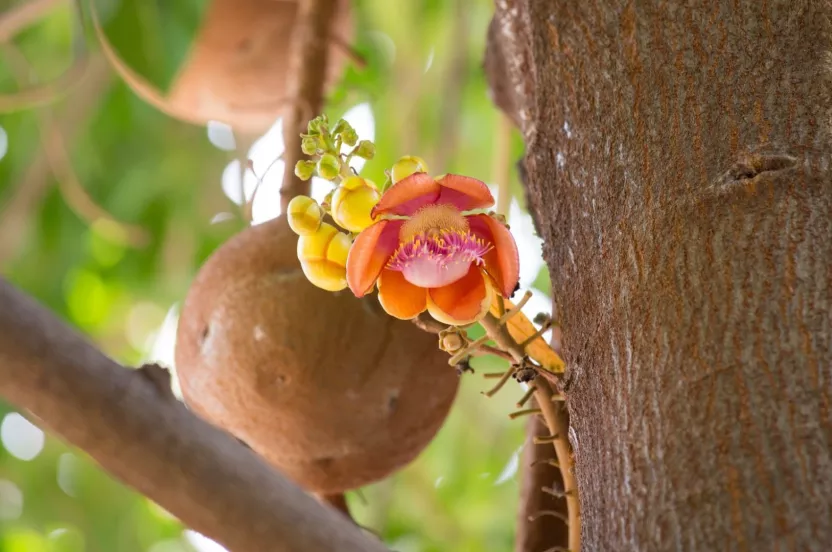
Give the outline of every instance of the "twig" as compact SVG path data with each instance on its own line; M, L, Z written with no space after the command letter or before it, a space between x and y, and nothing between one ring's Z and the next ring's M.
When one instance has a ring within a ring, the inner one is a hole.
M535 395L537 404L541 409L550 431L563 437L554 441L554 446L560 467L566 498L569 529L569 537L568 548L579 552L581 546L580 517L580 505L577 490L577 483L572 468L573 464L571 447L567 438L569 423L564 404L552 403L552 390L548 381L539 375L533 383L537 388Z
M565 489L574 492L567 496L567 516L569 524L568 546L572 550L580 550L581 531L580 526L580 509L576 482L572 468L571 447L566 436L568 432L568 419L564 405L552 402L553 391L547 379L537 374L532 384L536 387L535 399L541 411L551 435L564 437L552 440L560 467ZM504 324L509 319L512 311L521 307L530 295L526 294L516 307L498 319L489 312L480 322L494 342L501 348L511 353L516 363L521 366L525 360L525 352L513 339Z
M309 119L321 111L329 54L329 42L320 38L331 36L336 4L336 0L300 0L291 45L288 72L287 95L293 100L283 119L285 169L281 192L281 211L286 213L289 201L296 195L309 195L310 184L299 179L294 173L295 164L303 158L300 134L304 132Z
M509 414L509 419L516 419L525 416L536 414L540 414L542 411L538 408L528 408L530 409L525 409L513 412Z
M343 52L359 69L363 69L367 67L367 61L365 57L347 41L337 34L332 34L330 37L330 42Z
M16 4L0 14L0 43L8 41L25 28L41 19L50 11L60 5L68 2L68 0L25 0Z
M344 493L339 493L332 495L323 495L315 494L314 496L321 502L328 505L334 509L340 512L351 520L354 521L350 512L346 497Z
M145 495L191 527L236 552L293 552L299 550L336 550L346 552L384 552L386 547L371 539L341 515L327 509L230 436L191 413L184 405L159 393L157 385L140 373L117 365L44 308L0 278L0 396L37 417L49 429L69 443L85 451L107 471Z
M505 384L516 371L517 367L513 365L510 369L503 373L496 385L491 389L483 393L487 397L493 397Z
M534 521L544 516L548 516L555 517L563 521L568 524L569 522L569 518L561 512L556 510L543 510L529 516L529 521Z
M537 388L533 385L528 388L528 390L516 404L517 407L520 408L524 406L533 395Z
M142 247L150 241L150 234L142 227L117 220L92 199L81 184L73 167L62 135L54 121L50 109L45 107L36 114L42 146L49 164L58 182L61 192L69 207L81 218L89 223L104 222L116 233L121 240L134 247ZM11 67L19 84L25 85L31 67L23 55L10 43L2 46L4 56Z
M495 134L494 156L493 160L492 179L497 182L498 190L496 212L502 215L508 219L508 214L511 201L510 187L511 163L510 154L512 124L510 120L501 110L498 115L498 127Z
M20 244L27 222L52 184L50 165L45 150L40 150L23 175L19 177L19 183L13 194L0 202L0 267L12 257ZM92 110L97 106L100 98L108 89L112 81L112 74L106 61L101 56L95 56L91 59L88 76L71 95L72 105L66 107L54 121L54 130L60 133L67 141L72 142Z
M53 81L33 84L17 92L8 94L0 94L0 112L7 113L33 108L51 103L66 95L81 82L89 68L89 58L84 35L83 17L78 7L74 12L73 58L69 67ZM15 10L3 14L0 20L0 33L4 32L8 35L0 39L0 44L11 47L10 38L20 29L42 17L54 3L41 1L31 8L26 3ZM18 77L18 81L25 83L26 79Z

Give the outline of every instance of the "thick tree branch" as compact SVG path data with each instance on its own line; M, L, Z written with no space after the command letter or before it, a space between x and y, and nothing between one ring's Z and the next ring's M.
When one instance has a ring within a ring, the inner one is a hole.
M194 529L214 539L235 552L330 550L380 552L386 548L362 534L347 518L322 505L265 464L258 456L231 437L193 415L160 387L156 378L147 377L146 370L134 371L120 367L53 316L4 280L0 280L0 395L39 418L42 424L70 443L88 453L108 471L161 505Z
M287 93L291 103L283 119L285 173L281 193L282 212L286 211L289 201L297 195L309 195L309 183L301 180L294 175L294 167L302 157L300 134L304 132L308 121L322 111L324 87L326 81L329 55L329 38L332 33L332 25L336 10L336 0L301 0L292 41L292 48L290 52Z

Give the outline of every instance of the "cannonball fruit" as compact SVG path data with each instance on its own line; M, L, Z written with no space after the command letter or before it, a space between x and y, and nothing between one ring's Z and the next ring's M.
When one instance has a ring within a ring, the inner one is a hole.
M110 60L128 85L137 95L172 117L194 124L201 125L213 120L231 125L235 131L247 134L258 134L267 130L291 103L287 88L291 42L299 8L297 0L210 0L198 31L168 93L163 93L131 69L116 54ZM352 41L354 33L350 0L337 0L330 35L318 39L330 42L325 85L330 86L336 83L349 59L344 46Z
M305 278L296 255L297 238L283 217L241 231L216 251L199 272L186 297L178 326L175 360L183 397L190 409L239 438L286 475L311 492L329 495L365 485L388 475L410 462L428 445L445 420L458 388L458 375L447 365L447 355L438 349L436 336L423 332L409 322L395 320L382 312L374 297L357 300L349 291L333 293L316 288Z

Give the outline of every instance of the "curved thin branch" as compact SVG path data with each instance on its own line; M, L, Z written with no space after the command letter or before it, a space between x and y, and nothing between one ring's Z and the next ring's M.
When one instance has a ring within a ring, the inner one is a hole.
M7 113L34 108L52 103L65 96L81 82L88 72L90 59L84 36L83 16L79 6L74 15L73 58L70 65L61 75L49 82L31 84L26 88L13 93L0 94L0 112ZM16 32L44 16L46 12L54 6L55 1L38 1L25 4L0 16L0 44L11 47L11 39Z
M151 499L190 526L236 552L286 552L328 550L343 552L384 552L387 548L366 536L344 516L325 507L273 469L234 438L197 417L171 395L158 376L159 369L128 370L116 364L52 314L0 278L0 396L37 417L41 423L69 443L85 451L105 469Z
M0 200L0 268L14 256L21 244L21 236L25 231L28 222L53 183L51 169L46 150L41 149L23 174L19 176L19 182L15 189ZM101 97L108 89L112 81L112 74L105 60L99 56L93 56L90 62L89 75L71 95L72 103L56 115L53 130L59 131L66 141L72 142Z
M46 14L60 5L68 2L68 0L26 0L0 13L0 42L5 42L10 40L20 31L44 17Z
M120 240L134 247L144 247L150 240L149 232L140 226L119 221L93 200L80 182L72 164L63 134L55 122L50 108L43 108L36 114L40 135L40 140L48 162L58 182L60 190L69 207L82 219L89 223L100 221L107 224ZM32 69L21 52L9 43L2 46L6 59L12 67L16 79L21 86L25 85L27 80L26 75Z

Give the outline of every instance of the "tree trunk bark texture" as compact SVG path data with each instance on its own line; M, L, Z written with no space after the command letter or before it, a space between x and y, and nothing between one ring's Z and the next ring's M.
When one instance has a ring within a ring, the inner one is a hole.
M545 246L569 370L566 383L582 510L584 550L615 551L702 550L832 550L832 201L830 122L832 118L832 4L827 0L588 0L584 1L498 0L485 63L496 102L519 126L526 142L527 194Z

